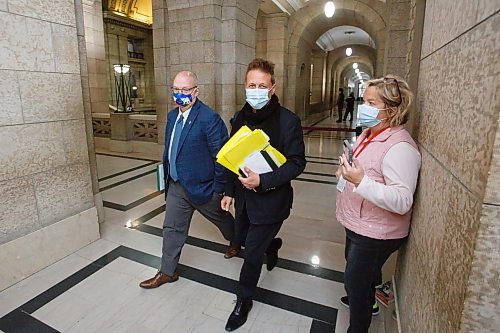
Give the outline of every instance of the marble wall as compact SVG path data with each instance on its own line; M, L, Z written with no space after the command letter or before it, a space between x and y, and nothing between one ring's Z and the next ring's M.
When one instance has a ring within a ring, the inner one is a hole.
M414 133L420 147L423 159L419 185L417 189L411 233L405 248L401 252L396 279L402 332L430 332L492 332L499 327L498 292L499 287L498 268L500 198L498 194L498 159L499 84L498 77L500 66L497 59L500 50L499 15L500 1L446 1L428 0L426 4L417 98ZM412 7L419 1L412 1Z
M50 2L38 2L18 0L0 1L0 24L2 31L0 42L0 97L4 103L0 112L0 261L5 264L0 275L0 290L43 267L28 264L22 254L8 261L8 249L13 242L20 244L32 243L37 236L35 232L77 215L84 211L95 210L90 171L83 102L81 72L86 60L81 63L74 2L58 0ZM98 237L96 214L87 214L82 223L90 228L82 229L82 237L86 240L69 239L53 242L54 252L49 251L50 259L40 261L48 265ZM26 266L22 275L14 277L9 273L22 265ZM30 247L25 256L40 254L40 249ZM68 248L62 243L73 243Z
M169 89L176 74L182 70L191 70L197 74L201 100L219 113L227 124L236 111L240 109L245 102L244 82L247 64L255 57L255 35L258 5L256 0L240 0L224 1L218 0L196 1L153 1L153 39L155 76L158 123L159 143L164 142L164 133L166 114L174 107Z

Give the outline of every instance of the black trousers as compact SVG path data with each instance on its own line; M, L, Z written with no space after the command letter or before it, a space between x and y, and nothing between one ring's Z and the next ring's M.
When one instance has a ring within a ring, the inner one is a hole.
M347 260L344 278L345 289L348 297L350 313L350 325L347 333L368 333L368 329L371 323L372 315L372 307L375 301L375 286L381 282L381 270L383 265L390 255L400 247L406 238L398 239L380 240L360 235L346 228L346 244L345 255Z
M350 121L354 120L353 119L353 109L351 109L347 108L343 118L343 120L346 120L348 116L349 114L350 116Z
M342 120L343 110L343 105L339 105L341 104L337 105L338 109L338 120L340 121Z
M245 207L242 213L237 215L236 224L236 238L241 240L241 244L245 246L244 253L244 262L241 269L237 294L238 298L246 301L253 299L257 285L260 276L265 254L272 241L279 231L284 221L271 224L255 224L249 220Z

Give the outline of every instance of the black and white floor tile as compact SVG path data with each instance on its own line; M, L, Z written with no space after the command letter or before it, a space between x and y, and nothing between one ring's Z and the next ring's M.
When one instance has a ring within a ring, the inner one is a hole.
M125 156L108 152L101 152L97 154L99 181L105 207L106 222L101 226L101 239L0 293L0 332L152 332L223 332L225 323L234 305L234 293L243 260L239 257L227 260L221 255L227 244L214 226L195 213L190 230L190 237L182 252L179 270L181 278L176 283L164 285L154 290L139 289L139 282L154 275L159 266L161 253L161 228L165 212L164 195L156 190L155 168L159 161L135 156ZM343 138L352 138L353 133L324 134L311 131L305 136L308 164L305 172L294 182L295 200L291 216L285 223L279 235L285 240L277 267L270 272L263 268L254 305L247 323L237 332L315 332L346 333L349 316L348 310L340 305L339 298L345 294L343 287L344 251L344 230L335 219L335 172ZM385 333L386 320L383 315L374 318L370 333ZM322 126L332 126L331 118L318 123Z

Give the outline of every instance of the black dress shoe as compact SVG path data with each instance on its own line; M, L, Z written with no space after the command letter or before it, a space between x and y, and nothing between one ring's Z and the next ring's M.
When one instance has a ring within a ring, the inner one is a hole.
M282 244L282 239L278 238L276 238L272 240L272 241L266 252L267 256L267 260L266 267L268 271L270 271L276 266L278 259L278 250L281 248Z
M235 330L242 326L246 321L249 313L252 308L253 304L252 300L245 301L238 299L234 309L229 318L226 324L225 329L226 331L230 332Z

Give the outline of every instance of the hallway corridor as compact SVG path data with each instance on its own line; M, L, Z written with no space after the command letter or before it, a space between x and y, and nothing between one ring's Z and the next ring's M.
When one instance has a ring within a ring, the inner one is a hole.
M142 333L165 332L222 332L227 318L233 307L234 293L242 261L242 258L224 259L225 241L215 227L196 212L190 230L190 236L181 256L180 281L154 290L139 289L138 283L156 272L161 255L161 230L165 209L163 193L156 191L156 160L132 155L119 155L103 151L97 153L100 189L103 195L106 220L101 229L101 239L0 293L0 327L6 328L8 332L16 332L22 327L31 332L44 328L51 332L138 332ZM343 283L345 231L335 219L335 194L337 159L344 138L352 139L353 133L306 131L305 140L308 165L304 173L294 182L295 200L291 216L285 223L279 235L284 241L277 268L271 272L262 269L257 300L248 322L240 332L270 333L281 332L346 332L349 314L339 301L345 294ZM386 333L385 325L396 325L394 321L381 305L382 313L374 317L370 332ZM314 126L323 127L334 125L334 119L325 118Z

